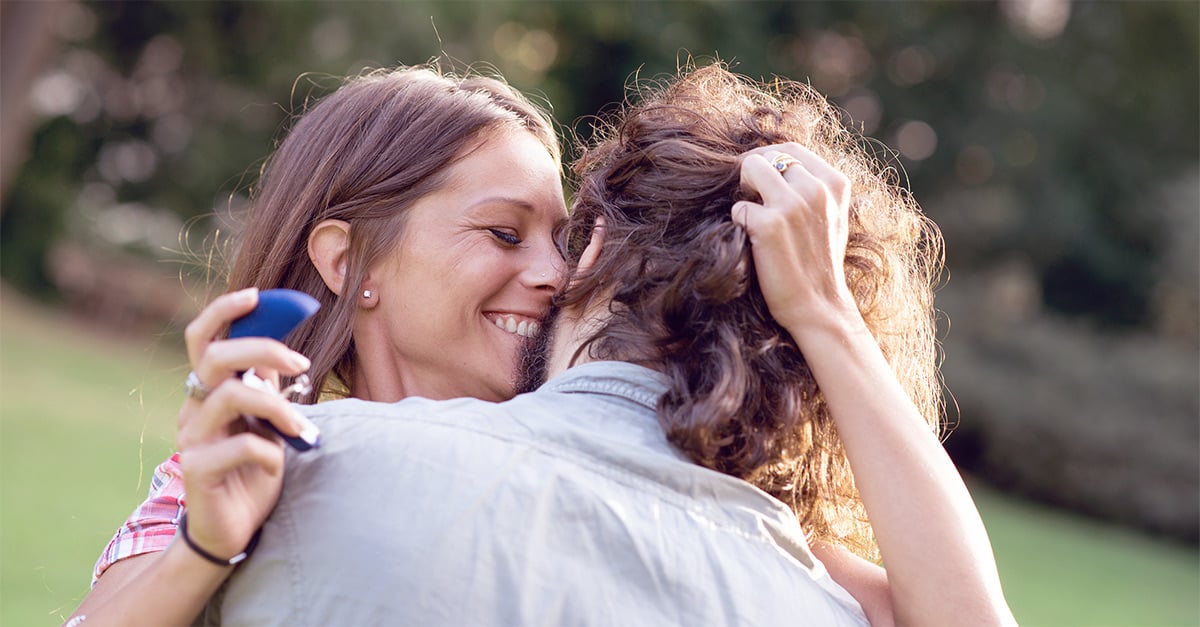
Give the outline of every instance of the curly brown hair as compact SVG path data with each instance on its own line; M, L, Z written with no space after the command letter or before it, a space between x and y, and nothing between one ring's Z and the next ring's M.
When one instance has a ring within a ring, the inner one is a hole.
M868 143L842 125L838 110L810 86L780 79L765 85L734 74L720 63L684 71L664 84L638 88L639 102L594 125L595 135L573 168L580 178L569 229L571 258L576 259L597 217L605 219L605 242L599 260L559 297L560 307L586 307L595 299L611 295L610 316L581 349L594 359L620 359L645 365L667 374L670 388L657 405L659 421L672 442L698 464L748 481L790 505L811 538L839 543L866 557L877 558L875 543L838 434L816 380L788 331L773 320L756 280L747 233L730 219L734 201L759 199L739 185L739 158L747 149L794 141L815 152L850 178L849 240L845 261L846 278L862 314L899 380L936 433L943 413L932 293L942 265L942 237L891 170L864 148Z

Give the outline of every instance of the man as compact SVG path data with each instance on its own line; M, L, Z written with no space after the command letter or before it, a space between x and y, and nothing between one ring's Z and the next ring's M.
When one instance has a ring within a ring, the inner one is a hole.
M586 153L577 169L582 181L572 211L574 278L559 299L560 314L526 359L526 378L547 383L506 403L409 399L388 406L346 399L304 409L324 434L322 449L288 457L283 495L256 549L210 606L209 616L230 624L641 624L856 625L897 620L970 624L1011 623L979 517L934 434L913 401L937 392L931 334L924 333L935 251L917 208L838 141L836 120L823 100L811 96L778 99L714 66L693 72L637 106ZM892 576L844 551L865 527L854 479L859 480ZM907 378L896 377L879 344Z

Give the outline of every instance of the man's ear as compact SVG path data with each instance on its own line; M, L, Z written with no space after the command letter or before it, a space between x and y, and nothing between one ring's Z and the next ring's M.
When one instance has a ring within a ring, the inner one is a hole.
M576 271L577 274L585 274L590 268L598 259L601 253L603 246L605 234L605 219L601 216L596 218L596 221L592 231L589 243L581 255Z
M327 219L319 223L311 232L308 239L308 256L329 289L340 297L344 289L347 270L347 257L350 240L350 223L341 220Z

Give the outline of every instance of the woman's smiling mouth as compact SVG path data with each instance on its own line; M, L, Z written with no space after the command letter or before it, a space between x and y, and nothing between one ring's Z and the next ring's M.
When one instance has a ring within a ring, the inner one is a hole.
M497 327L509 333L528 338L536 337L541 332L541 324L537 319L517 314L488 312L483 315Z

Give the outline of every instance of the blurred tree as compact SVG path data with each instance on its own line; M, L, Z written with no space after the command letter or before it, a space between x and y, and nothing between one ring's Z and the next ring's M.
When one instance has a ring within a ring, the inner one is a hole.
M0 96L0 113L3 117L4 134L0 136L0 198L6 196L15 168L25 161L25 151L32 118L25 96L30 85L52 59L58 43L51 26L61 8L57 3L9 2L0 5Z
M39 79L29 97L43 120L30 158L5 206L3 276L30 291L45 291L48 278L35 268L63 227L76 230L90 210L102 222L113 205L133 216L164 211L187 223L244 192L287 114L338 83L332 78L371 67L436 58L491 62L519 87L542 91L566 125L621 100L626 82L673 70L687 55L722 58L755 78L782 75L811 82L847 109L864 131L899 152L880 156L903 168L917 195L950 230L961 224L969 233L951 238L950 261L959 270L993 263L1017 250L1030 255L1047 307L1110 325L1130 327L1145 323L1163 220L1140 203L1154 183L1171 177L1197 154L1197 4L1071 3L1065 0L988 3L550 2L258 3L156 3L122 1L73 5L56 30L69 46L55 69ZM159 233L123 233L115 245L161 254L172 220L156 218ZM586 138L586 122L573 129Z

